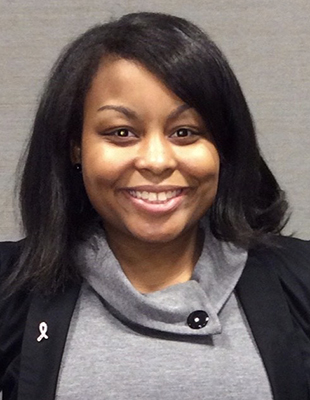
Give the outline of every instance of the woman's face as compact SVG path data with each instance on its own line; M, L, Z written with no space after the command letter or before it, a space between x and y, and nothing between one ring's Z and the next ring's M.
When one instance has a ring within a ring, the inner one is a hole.
M91 203L103 220L108 234L125 238L129 236L144 242L166 242L176 239L197 226L198 221L212 205L217 191L219 171L219 155L200 115L186 104L172 92L154 75L137 62L111 58L102 64L93 80L91 88L86 96L80 158L82 165L84 184ZM77 147L75 154L80 153Z

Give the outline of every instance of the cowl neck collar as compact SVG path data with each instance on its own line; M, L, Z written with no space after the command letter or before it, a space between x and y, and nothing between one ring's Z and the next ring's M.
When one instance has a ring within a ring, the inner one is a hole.
M129 322L142 327L169 333L183 335L206 335L217 334L221 332L221 325L218 315L233 291L242 273L247 257L247 251L230 243L217 240L210 231L208 221L201 221L201 227L204 232L204 242L200 257L194 269L191 279L186 282L173 285L162 290L144 294L135 289L124 273L121 266L110 248L103 228L98 225L88 232L84 240L80 242L75 250L75 257L84 278L102 299L112 313L121 320ZM204 310L209 317L207 325L199 329L192 329L187 322L189 315L198 310Z

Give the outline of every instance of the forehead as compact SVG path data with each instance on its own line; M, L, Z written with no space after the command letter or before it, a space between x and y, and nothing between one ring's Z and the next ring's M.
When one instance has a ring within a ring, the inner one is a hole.
M198 113L192 107L187 107L182 99L181 99L162 82L159 78L140 63L136 61L113 57L103 59L93 80L89 91L87 94L84 107L84 117L88 116L92 118L98 115L98 110L109 107L105 106L123 106L131 109L143 118L152 117L156 118L161 117L165 118L175 110L183 106L186 111L183 116L190 116L201 119Z
M147 69L140 63L136 61L113 57L108 57L103 60L99 66L98 70L93 79L89 90L86 97L87 102L91 97L93 101L100 101L108 99L113 100L118 98L129 99L133 102L143 96L145 100L155 101L155 98L162 97L170 98L174 102L180 104L184 102L175 94L155 75Z

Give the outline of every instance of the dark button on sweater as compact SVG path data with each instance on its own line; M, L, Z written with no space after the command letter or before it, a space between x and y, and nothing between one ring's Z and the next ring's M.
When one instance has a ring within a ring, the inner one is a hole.
M200 329L206 326L208 322L209 318L208 314L204 311L202 310L198 310L193 312L188 316L187 321L188 326L193 329Z

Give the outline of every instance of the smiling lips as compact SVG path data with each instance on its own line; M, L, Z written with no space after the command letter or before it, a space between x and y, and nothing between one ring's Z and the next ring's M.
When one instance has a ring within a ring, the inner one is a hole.
M134 197L134 198L141 199L147 202L157 204L164 203L173 198L177 197L182 193L183 189L177 189L175 190L171 190L158 192L150 191L142 190L144 191L133 190L129 190L130 195Z
M139 210L152 214L159 215L163 214L170 213L178 208L182 204L186 194L189 189L188 187L158 187L146 186L144 187L129 188L124 191L127 195L127 197L135 207Z

